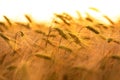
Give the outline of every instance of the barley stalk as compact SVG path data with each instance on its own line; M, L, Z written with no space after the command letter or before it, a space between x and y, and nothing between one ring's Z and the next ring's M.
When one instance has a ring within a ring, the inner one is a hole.
M51 57L47 55L43 54L40 54L39 53L35 54L36 57L41 58L48 60L51 60Z
M111 58L113 59L120 60L120 56L118 55L112 55Z
M47 43L54 47L56 46L49 40L44 38L42 39L46 41L46 45Z
M30 22L28 23L32 23L32 19L27 15L25 15L26 19Z
M7 55L6 54L2 55L2 57L0 59L0 65L2 65L3 64L5 59Z
M59 46L59 48L71 53L72 51L73 50L69 48L64 46Z
M29 24L25 24L17 22L15 22L16 24L21 26L22 27L26 27L24 28L30 29L30 25Z
M70 23L67 19L67 18L62 15L56 14L55 15L55 16L61 19L65 24L70 25Z
M76 44L81 44L81 43L80 39L74 34L70 33L69 34L72 38Z
M94 7L91 7L88 9L92 10L96 12L100 12L98 9Z
M104 15L103 16L104 18L108 20L111 24L115 24L114 23L108 16Z
M63 36L61 37L67 40L68 39L67 34L64 33L62 29L61 31L61 29L56 27L57 28L53 28L59 32L59 35Z
M11 27L12 23L9 19L9 18L6 17L8 16L3 16L4 18Z
M46 35L46 33L42 31L38 30L36 30L34 31L40 34L45 35Z
M6 36L0 32L0 36L6 41L7 41L7 42L11 40Z
M85 27L96 34L99 34L99 31L98 31L92 27L91 26L87 26Z
M86 20L90 22L94 22L93 21L91 18L87 17Z
M47 47L47 43L48 43L53 46L55 45L52 45L50 41L48 40L49 38L49 36L52 30L51 31L51 27L49 27L49 31L46 37L48 38L46 38L46 42L45 46Z

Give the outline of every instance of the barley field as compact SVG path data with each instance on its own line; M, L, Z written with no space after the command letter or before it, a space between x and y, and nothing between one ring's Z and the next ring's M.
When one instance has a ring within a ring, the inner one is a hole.
M11 21L7 16L3 16L5 20L5 22L0 21L0 80L119 80L120 78L120 26L120 22L114 22L106 16L102 16L107 20L108 20L110 24L104 24L89 15L88 14L86 18L81 17L80 13L78 13L79 17L77 18L72 17L72 16L67 13L63 13L59 14L55 14L53 20L49 23L37 23L33 21L31 17L25 14L25 18L29 21L26 23Z

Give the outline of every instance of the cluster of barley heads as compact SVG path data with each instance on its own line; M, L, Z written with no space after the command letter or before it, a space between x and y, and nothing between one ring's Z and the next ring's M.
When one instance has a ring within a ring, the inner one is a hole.
M32 19L29 15L25 15L25 17L28 21L28 23L19 22L11 21L7 16L3 16L6 21L4 22L0 22L0 80L117 80L119 79L120 71L119 67L120 67L120 25L119 27L120 22L113 22L109 17L105 16L103 16L104 18L110 22L110 24L105 24L96 19L89 14L84 18L81 16L79 12L77 12L79 18L75 18L70 15L66 13L56 14L51 23L37 23L34 21ZM94 7L93 10L95 10Z

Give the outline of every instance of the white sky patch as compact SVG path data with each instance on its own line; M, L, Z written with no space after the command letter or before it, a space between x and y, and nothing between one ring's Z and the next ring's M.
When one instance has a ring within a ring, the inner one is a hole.
M25 17L24 16L25 14L29 14L32 15L33 18L38 21L48 21L52 18L54 13L68 12L70 14L74 16L77 16L76 11L79 11L84 15L85 12L87 12L94 16L94 17L98 17L98 19L101 14L98 16L99 13L95 13L90 10L89 11L89 7L94 7L100 10L102 14L104 14L110 17L111 18L113 19L111 20L116 20L118 15L120 14L120 1L118 0L0 0L0 20L3 20L3 17L1 16L5 15L11 19L17 21L24 21L22 22L26 21Z

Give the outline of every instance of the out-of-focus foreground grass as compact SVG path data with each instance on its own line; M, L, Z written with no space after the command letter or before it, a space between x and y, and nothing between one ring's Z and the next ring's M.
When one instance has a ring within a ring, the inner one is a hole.
M120 26L120 22L114 22L111 20L106 16L103 16L111 23L108 25L100 22L91 16L89 14L86 18L82 18L79 14L79 18L75 18L66 13L61 13L63 14L55 14L55 18L53 20L50 24L40 23L36 23L29 17L31 16L25 15L25 16L28 21L28 23L23 23L11 21L10 19L5 16L2 16L5 18L6 22L0 22L0 80L119 80L120 76Z

